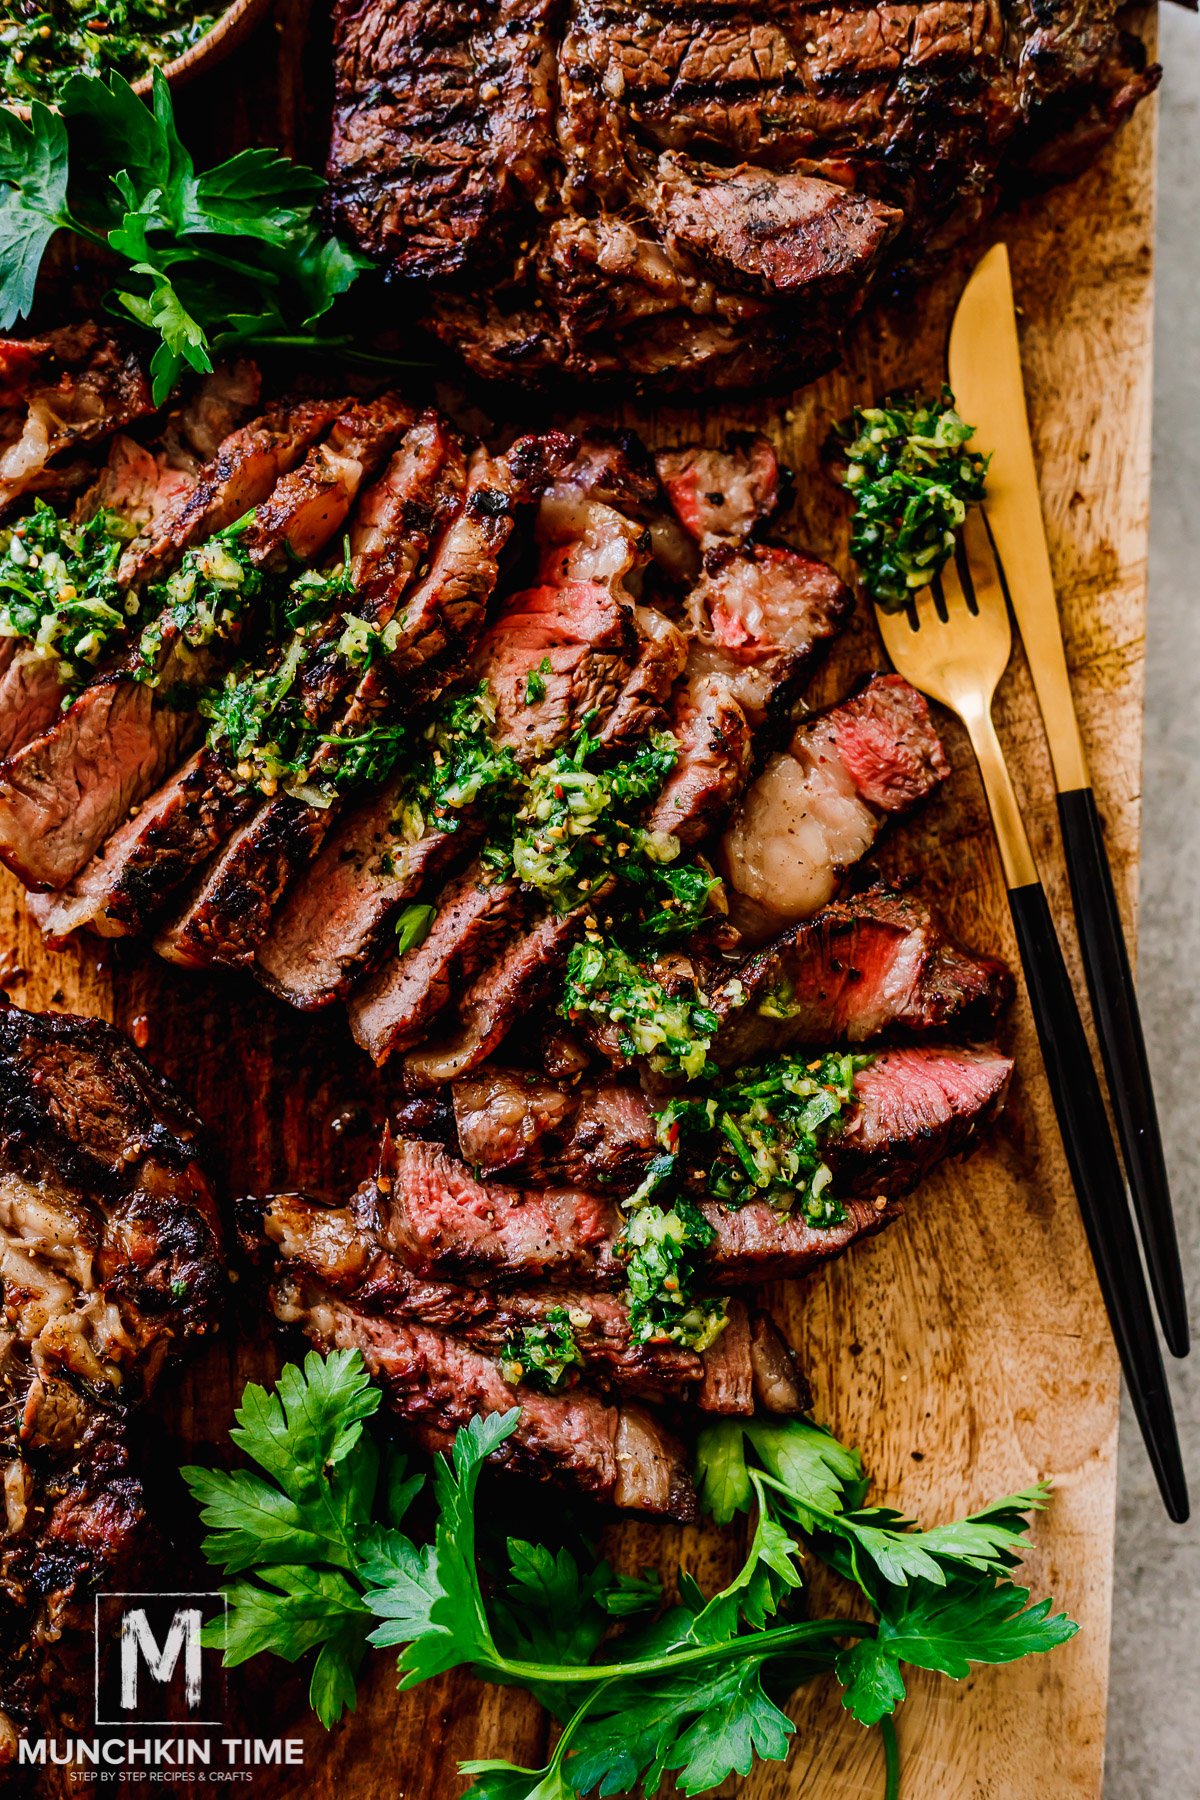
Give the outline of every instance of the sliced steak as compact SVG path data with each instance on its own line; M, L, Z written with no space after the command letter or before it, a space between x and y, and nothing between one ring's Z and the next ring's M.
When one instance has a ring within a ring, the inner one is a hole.
M378 1064L419 1042L458 990L501 950L511 928L523 918L527 904L518 882L498 876L477 861L449 884L439 900L437 912L426 938L383 967L352 995L348 1007L353 1038Z
M755 544L723 557L693 588L687 599L687 628L690 645L688 671L691 682L717 676L756 728L772 710L782 710L794 696L797 684L819 653L844 626L854 605L851 593L830 565L788 549Z
M351 1208L324 1207L293 1193L270 1196L260 1213L258 1206L247 1239L252 1255L263 1231L287 1272L310 1277L363 1312L397 1318L452 1334L490 1358L501 1359L506 1345L526 1329L544 1327L566 1314L588 1378L650 1400L668 1398L689 1401L712 1413L750 1414L757 1398L774 1412L802 1411L805 1388L787 1348L770 1318L731 1299L727 1326L704 1355L671 1342L632 1344L628 1312L621 1297L603 1290L559 1287L499 1291L429 1281L413 1274L397 1255L382 1250L369 1224Z
M246 623L239 608L203 646L190 645L170 606L164 614L153 680L140 679L137 659L86 687L59 721L0 767L0 857L33 888L58 888L74 877L131 809L151 792L199 735L200 719L185 699L231 659ZM335 421L326 441L316 446L255 511L240 541L254 564L267 567L314 556L340 526L361 483L382 461L412 414L387 396L346 410Z
M22 495L47 490L59 477L59 459L74 448L103 438L152 411L150 385L139 357L120 338L90 320L31 340L0 340L0 513Z
M612 1201L571 1188L519 1189L481 1184L441 1146L416 1140L395 1140L385 1131L380 1154L380 1171L373 1185L359 1193L358 1205L378 1208L371 1220L382 1246L398 1255L416 1274L475 1285L546 1278L612 1285L621 1271L612 1249L614 1210Z
M700 1209L716 1234L707 1255L722 1284L757 1283L768 1280L797 1278L842 1254L855 1243L878 1232L901 1215L901 1208L893 1202L851 1198L843 1202L843 1219L838 1223L820 1227L809 1224L799 1213L781 1213L763 1201L754 1201L736 1209L705 1202Z
M651 1103L636 1084L616 1079L570 1085L516 1072L489 1069L452 1087L456 1130L462 1157L485 1178L498 1174L524 1182L558 1180L611 1192L634 1187L659 1149ZM855 1105L846 1115L843 1132L825 1147L837 1194L907 1193L935 1163L966 1148L1003 1107L1013 1062L997 1050L925 1045L881 1051L855 1078Z
M748 791L720 847L724 873L742 902L736 922L762 934L810 916L832 899L842 874L869 850L887 819L908 810L943 781L950 770L923 697L898 676L873 676L854 696L800 724L786 753L773 755Z
M721 449L696 444L656 452L654 463L676 518L704 552L725 545L740 545L774 514L779 504L779 467L774 448L766 437L733 433Z
M140 545L165 533L173 561L199 533L209 515L220 525L229 524L269 491L277 463L297 460L316 431L287 433L277 421L265 420L253 427L255 456L242 433L231 438L226 455L211 468L197 472L190 444L193 437L204 442L204 429L190 427L189 408L184 408L163 428L163 447L155 452L121 434L113 440L105 468L77 508L77 517L87 519L103 506L142 527L137 538L124 550L117 570L120 587L141 586L156 571L140 557ZM54 722L66 694L58 658L12 639L0 645L0 756L7 758ZM235 422L236 402L232 397L214 397L207 406L201 393L194 398L196 406L215 421ZM263 439L273 425L276 455L262 454ZM198 486L210 494L211 503L207 508L192 502ZM312 414L322 426L329 422L330 408Z
M572 944L580 937L594 901L561 914L549 908L537 915L526 929L517 932L494 962L476 978L457 1007L454 1023L448 1034L406 1056L404 1063L405 1086L419 1090L436 1087L479 1067L504 1039L514 1024L548 995Z
M89 863L60 892L30 895L29 906L50 946L59 948L76 930L89 929L103 937L136 934L148 927L177 886L187 878L199 858L216 850L228 831L257 806L257 794L203 749L194 752L163 786L121 823Z
M700 842L726 823L750 773L753 748L751 729L745 713L722 678L710 675L680 684L673 698L669 724L679 746L678 760L645 817L646 829L671 832L685 847Z
M1013 979L1004 963L973 956L949 938L924 902L917 897L878 890L831 904L747 961L712 993L713 1007L721 1022L712 1054L728 1068L776 1054L794 1044L865 1043L885 1033L954 1030L971 1037L986 1036L1013 995Z
M273 1311L281 1323L298 1325L320 1350L357 1349L384 1393L390 1413L428 1450L450 1451L456 1432L477 1416L522 1408L517 1428L493 1457L498 1466L568 1487L606 1504L684 1521L695 1517L696 1505L684 1450L651 1413L637 1406L611 1406L581 1388L559 1397L507 1383L496 1364L455 1338L420 1325L369 1316L324 1293L316 1283L294 1283L284 1277L272 1292Z
M622 1221L607 1168L645 1169L656 1152L649 1102L639 1112L635 1089L622 1089L623 1104L597 1119L596 1168L582 1170L578 1185L516 1188L481 1182L439 1144L384 1136L379 1178L360 1193L357 1204L369 1209L381 1242L422 1276L474 1284L524 1282L536 1277L619 1286L622 1263L613 1246ZM883 1051L855 1077L855 1104L845 1114L842 1131L823 1150L847 1218L833 1227L810 1226L802 1217L755 1201L739 1209L703 1199L701 1180L697 1198L718 1235L706 1258L707 1274L717 1287L801 1272L894 1216L893 1202L918 1184L939 1160L968 1151L1003 1107L1014 1064L999 1051L925 1046ZM570 1136L570 1104L559 1103L545 1132L538 1127L539 1088L535 1088L529 1129L501 1135L507 1174L528 1178ZM486 1129L477 1129L471 1147L486 1149ZM604 1190L589 1197L589 1183Z
M855 1077L855 1108L847 1115L842 1134L828 1152L836 1191L848 1194L907 1194L940 1160L968 1151L1003 1108L1013 1070L1012 1060L996 1050L925 1046L885 1050Z
M160 578L189 546L225 528L265 501L275 484L292 469L348 404L345 398L277 403L258 419L234 431L219 447L211 462L201 470L194 485L175 506L158 515L125 552L118 573L122 586L141 587Z
M591 713L606 717L612 712L638 658L641 643L632 608L616 599L608 588L593 582L570 581L556 586L545 585L520 592L506 600L478 643L470 669L475 680L486 680L496 706L495 739L510 746L521 761L531 765L565 742Z
M468 651L483 625L485 610L497 586L500 557L511 536L517 509L536 500L573 455L575 440L564 433L553 431L520 437L502 456L494 457L479 449L471 460L462 507L441 538L427 575L410 596L403 613L403 634L388 665L404 678L448 651Z
M228 769L224 757L202 749L121 827L45 912L43 931L56 940L86 925L106 936L145 930L175 892L251 814L266 812L265 833L286 874L291 854L301 855L309 843L295 816L317 836L308 814L320 811L284 800L284 820L278 821L260 795ZM373 626L386 624L461 487L464 469L457 443L435 414L424 414L411 426L380 480L363 495L350 535L355 604ZM318 720L325 706L357 678L353 669L329 645L344 629L339 601L332 633L318 630L318 644L301 671L306 706ZM247 876L246 903L237 914L248 926L252 910ZM325 809L323 828L333 823L332 809Z

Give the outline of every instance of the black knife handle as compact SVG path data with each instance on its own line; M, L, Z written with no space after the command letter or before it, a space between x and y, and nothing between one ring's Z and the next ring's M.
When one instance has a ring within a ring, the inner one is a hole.
M1090 1000L1154 1298L1166 1343L1175 1357L1187 1356L1190 1342L1187 1302L1168 1180L1138 1004L1098 810L1091 786L1058 793L1058 805L1063 841Z
M1189 1515L1188 1493L1164 1367L1117 1154L1087 1040L1043 888L1038 881L1009 890L1009 900L1042 1055L1072 1179L1103 1298L1139 1425L1168 1515L1181 1524Z

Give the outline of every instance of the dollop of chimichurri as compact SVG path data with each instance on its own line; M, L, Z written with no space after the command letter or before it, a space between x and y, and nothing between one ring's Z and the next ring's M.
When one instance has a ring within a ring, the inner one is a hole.
M0 62L5 100L26 103L35 100L54 103L72 74L102 75L112 70L133 81L155 66L172 62L210 30L219 14L197 11L184 0L48 0L0 0Z

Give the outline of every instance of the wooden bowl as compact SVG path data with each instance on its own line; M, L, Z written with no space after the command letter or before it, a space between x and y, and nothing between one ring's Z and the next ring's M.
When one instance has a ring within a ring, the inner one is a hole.
M181 55L169 63L161 66L164 77L169 85L181 85L208 68L215 66L241 42L255 23L271 6L273 0L233 0L233 4L221 13L205 36L192 45ZM135 92L143 96L150 93L153 71L148 71L131 84Z

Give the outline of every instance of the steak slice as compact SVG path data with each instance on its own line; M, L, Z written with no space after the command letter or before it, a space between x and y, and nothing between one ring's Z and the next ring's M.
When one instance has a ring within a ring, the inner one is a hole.
M575 1490L606 1504L684 1521L695 1517L696 1503L684 1450L652 1414L635 1405L611 1406L582 1388L554 1396L507 1383L496 1364L455 1338L421 1325L370 1316L327 1294L315 1283L293 1283L285 1277L274 1288L271 1307L281 1323L298 1325L319 1350L357 1349L384 1393L390 1411L426 1450L450 1451L455 1433L474 1417L522 1408L516 1430L492 1457L497 1465Z
M26 340L0 339L0 513L21 496L48 489L61 477L60 456L106 436L153 410L149 383L139 357L117 336L90 320Z
M594 582L568 581L558 586L544 585L518 593L507 599L479 642L470 668L474 679L487 682L496 706L494 737L511 748L523 764L533 764L566 741L591 713L604 719L612 712L638 658L641 643L632 608L619 602L607 588ZM530 677L538 677L531 698Z
M29 895L28 905L50 947L61 947L75 931L85 928L107 938L144 931L176 887L188 877L198 858L215 850L238 820L247 816L257 804L257 793L224 768L206 749L196 750L154 795L133 811L71 882L56 893Z
M380 1241L424 1277L476 1284L581 1279L591 1285L619 1286L622 1263L613 1246L622 1220L606 1170L615 1166L645 1170L656 1151L649 1101L637 1107L636 1090L624 1089L622 1105L595 1119L597 1168L576 1186L539 1188L501 1186L478 1180L439 1144L383 1137L379 1175L361 1203L378 1207ZM941 1159L970 1150L1004 1105L1014 1064L998 1051L924 1046L883 1051L855 1077L855 1104L846 1112L841 1133L823 1149L847 1217L832 1227L811 1226L801 1217L755 1201L739 1209L702 1199L703 1182L696 1197L718 1236L707 1254L706 1271L715 1286L800 1273L896 1215L894 1201L917 1185ZM546 1134L540 1133L535 1101L527 1130L502 1137L508 1176L536 1171L542 1142L548 1138L552 1155L569 1130L561 1103ZM604 1189L589 1197L584 1181Z
M561 1180L572 1185L610 1187L620 1191L635 1187L658 1148L653 1117L641 1087L612 1078L566 1085L530 1072L490 1065L454 1082L451 1091L457 1142L464 1161L484 1178L511 1175L521 1180Z
M996 959L974 957L950 939L921 899L880 889L829 905L808 922L799 924L747 962L713 992L712 1005L721 1022L712 1054L726 1068L753 1062L797 1044L865 1043L887 1032L959 1031L974 1038L988 1034L1015 990L1010 970Z
M221 444L211 462L202 468L193 487L171 508L156 517L126 549L118 571L119 582L125 587L142 587L162 577L189 546L229 526L267 498L275 484L294 467L349 403L345 398L277 403L258 419L234 431Z
M498 557L511 532L517 507L533 498L570 451L572 441L554 432L543 438L523 437L503 458L475 458L461 509L442 537L429 573L399 612L400 639L388 658L397 683L449 647L466 652L479 628L498 575ZM291 876L317 853L333 822L334 810L288 794L266 802L234 837L183 912L157 943L161 953L186 964L251 965ZM387 677L373 668L362 677L337 728L351 738L388 713L396 699ZM308 686L307 697L316 724L340 687L327 666L321 681ZM367 615L376 627L388 624L401 596L392 588ZM318 781L325 765L336 761L336 748L324 745L315 758L308 775ZM448 677L446 671L422 682L422 698L429 698Z
M416 1045L459 989L499 952L512 927L523 918L526 902L518 882L498 876L477 860L450 883L440 898L437 912L426 938L384 966L352 995L348 1007L351 1029L355 1040L379 1066L393 1054Z
M726 823L749 775L753 751L752 733L745 713L721 676L708 675L681 683L673 696L669 724L679 746L678 759L646 816L647 830L671 832L686 847L700 842Z
M853 596L831 566L790 549L755 544L725 555L694 587L688 597L689 681L718 676L755 728L791 703L797 684L818 655L843 628L853 608Z
M395 1138L386 1130L380 1148L380 1171L361 1203L378 1205L378 1240L418 1275L474 1285L547 1278L613 1285L621 1271L611 1247L615 1217L612 1199L593 1196L573 1188L519 1189L481 1184L440 1145Z
M256 1213L247 1240L252 1254L260 1246L263 1231L287 1272L319 1281L322 1287L367 1313L398 1318L450 1334L492 1359L502 1359L506 1344L526 1328L540 1328L566 1315L588 1379L649 1400L689 1400L705 1411L745 1415L753 1412L756 1399L775 1413L803 1411L806 1389L771 1318L731 1299L728 1321L718 1340L702 1354L672 1342L632 1344L627 1307L620 1297L602 1290L558 1287L498 1291L427 1281L413 1274L396 1255L381 1249L366 1206L324 1207L296 1194L272 1195Z
M540 913L470 985L458 1008L450 1034L407 1055L404 1064L405 1087L419 1090L439 1086L479 1066L500 1045L514 1024L548 994L573 942L582 934L586 919L600 896L594 894L587 903L560 914L551 908Z
M143 1587L154 1538L147 1524L142 1483L129 1449L132 1414L188 1339L214 1328L225 1301L220 1222L193 1115L113 1027L96 1020L28 1013L0 1003L0 1302L4 1308L0 1370L0 1437L4 1451L4 1506L0 1514L0 1766L16 1757L16 1732L35 1723L50 1732L77 1722L92 1691L94 1644L91 1596L102 1589Z
M403 634L387 665L404 677L448 651L468 651L481 629L486 608L497 586L500 557L510 539L518 509L536 500L573 455L576 440L560 431L519 437L504 454L495 458L480 448L471 459L462 507L441 538L427 575L409 598L403 614Z
M855 1077L855 1106L846 1116L842 1133L828 1153L837 1193L854 1194L907 1194L945 1157L967 1153L1003 1108L1013 1071L1013 1061L997 1050L922 1046L884 1050Z
M256 975L270 991L302 1010L312 1010L345 998L356 980L381 959L389 942L397 913L430 882L439 879L463 850L473 848L474 835L468 822L456 834L432 832L413 844L403 841L399 819L407 779L401 774L375 796L363 802L337 825L315 859L291 886L256 952Z
M199 735L200 719L191 706L178 704L180 688L188 696L232 659L245 623L238 612L202 648L188 645L172 610L168 606L153 683L138 678L135 660L86 687L58 722L0 767L0 857L32 888L58 888L74 877L135 804L140 804ZM341 525L361 481L379 465L411 415L390 397L346 409L335 421L328 437L258 505L240 541L254 563L260 566L313 557Z
M780 494L779 467L774 448L765 436L731 433L722 449L696 444L655 452L655 465L675 516L703 551L741 544L778 510Z
M746 795L720 846L723 871L741 903L735 915L739 925L759 936L812 915L832 899L843 872L866 853L888 819L906 811L930 794L950 771L923 697L897 675L873 676L854 696L800 724L786 753L771 756Z

